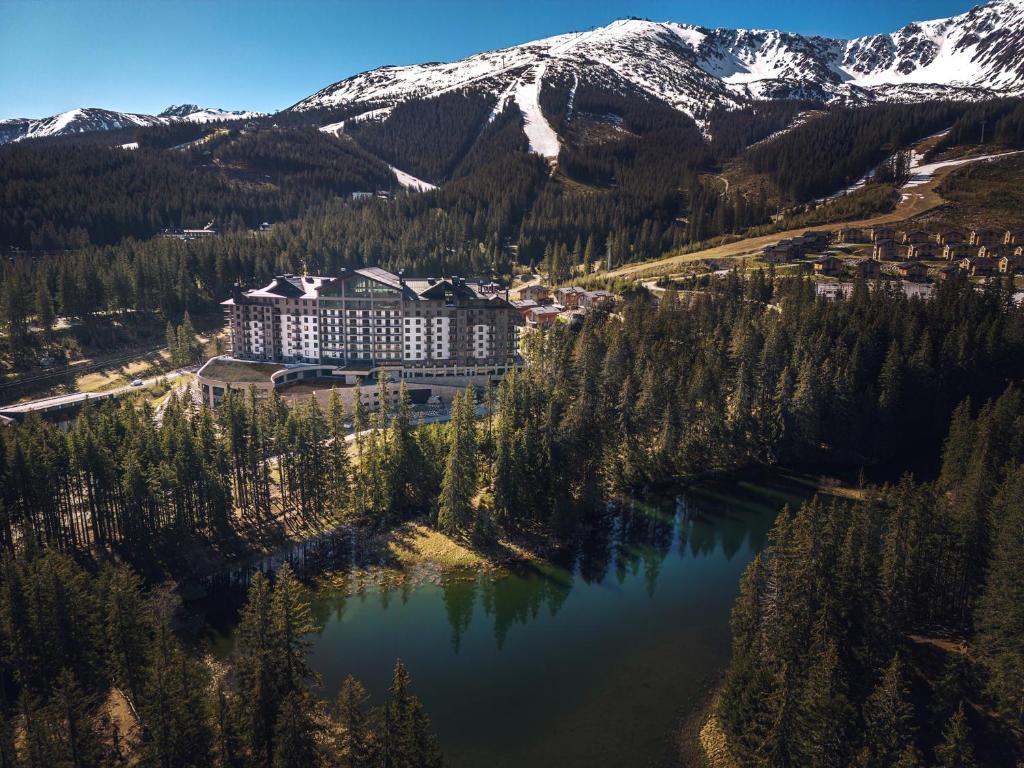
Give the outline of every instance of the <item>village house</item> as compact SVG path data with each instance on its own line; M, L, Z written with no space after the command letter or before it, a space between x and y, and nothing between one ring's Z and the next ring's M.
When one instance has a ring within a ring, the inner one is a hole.
M936 242L941 245L946 245L964 243L966 239L962 230L951 228L941 230L936 233L935 238Z
M880 274L880 265L879 261L872 259L861 259L854 264L854 268L857 275L866 279L870 279L877 278Z
M885 239L875 242L873 247L872 258L879 261L894 261L900 259L900 250L895 240L891 239Z
M978 248L977 256L980 258L988 258L997 259L1004 255L1009 255L1009 249L1005 246L1001 244L996 245L983 245Z
M1004 254L997 260L998 270L1001 274L1012 274L1020 270L1020 263L1013 257Z
M782 240L778 242L764 247L762 252L764 261L771 264L779 264L788 262L792 260L796 257L792 241L788 240Z
M842 262L833 255L828 254L812 262L815 274L823 276L835 276L840 273L842 266Z
M927 277L927 268L924 264L914 261L903 263L896 266L896 274L903 279L909 280L913 282L924 281Z
M869 241L864 232L861 228L849 227L844 227L837 232L837 242L846 244L851 243L861 243Z
M794 250L794 256L798 258L805 256L809 252L816 250L815 244L816 238L808 238L802 235L790 239L791 244Z
M943 258L950 260L959 260L969 256L976 252L975 248L966 243L960 242L947 243L943 248L942 253Z
M561 312L559 309L551 305L539 305L530 309L526 316L527 327L540 328L545 327L556 321Z
M517 291L519 298L532 300L538 303L542 303L550 298L550 288L541 284L532 284L520 287Z
M596 290L592 291L586 291L580 299L580 307L587 309L609 308L613 306L615 301L615 295L609 291L603 290Z
M968 257L960 260L960 268L972 276L986 276L994 274L997 268L994 260L974 257Z
M937 243L928 240L921 242L913 242L908 247L908 258L913 259L935 258L939 251L939 247Z
M1003 241L1005 245L1018 246L1024 245L1024 228L1016 228L1012 229L1008 229L1005 233Z
M800 236L808 250L814 252L820 252L825 250L828 246L830 242L830 234L825 231L816 231L812 230L805 232Z
M537 302L531 299L523 299L519 300L513 300L509 302L513 308L517 310L522 318L526 320L531 310L536 307L540 306Z
M896 231L891 227L882 226L878 227L874 227L869 230L871 243L876 243L887 240L891 240L895 243Z
M955 265L948 266L945 266L938 270L938 275L940 280L945 281L956 277L959 273L959 266Z
M972 229L970 236L970 244L977 246L994 246L1000 244L1004 238L1004 233L993 228L983 227Z
M921 230L910 230L902 233L901 239L901 243L906 245L927 243L931 238L928 232Z
M582 288L575 286L570 287L565 287L556 289L555 296L556 302L568 309L575 309L580 307L582 298L586 291Z

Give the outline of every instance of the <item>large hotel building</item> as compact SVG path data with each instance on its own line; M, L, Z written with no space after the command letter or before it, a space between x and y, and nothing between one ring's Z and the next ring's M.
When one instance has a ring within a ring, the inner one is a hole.
M405 378L448 376L499 375L516 364L519 315L497 284L469 281L463 278L407 279L379 268L345 270L337 277L281 275L264 287L243 292L239 290L223 304L230 333L230 355L233 360L330 367L341 372L387 368Z

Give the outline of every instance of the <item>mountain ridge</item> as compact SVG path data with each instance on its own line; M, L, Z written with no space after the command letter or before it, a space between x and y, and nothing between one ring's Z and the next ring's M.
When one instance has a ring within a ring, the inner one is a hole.
M761 29L714 29L675 22L655 22L638 18L620 19L588 31L567 33L477 54L454 62L379 67L338 81L287 108L290 112L364 105L379 111L414 98L424 98L460 88L483 90L496 99L539 71L554 79L604 82L607 87L633 87L699 120L713 107L736 107L753 100L814 97L827 102L915 101L933 98L975 98L1024 95L1024 1L995 0L950 18L913 22L892 33L845 39Z
M247 111L229 111L217 108L200 107L194 104L172 105L157 115L122 112L93 107L79 107L51 116L37 119L27 118L0 119L0 145L34 139L130 128L166 125L182 122L204 123L260 117L266 113Z

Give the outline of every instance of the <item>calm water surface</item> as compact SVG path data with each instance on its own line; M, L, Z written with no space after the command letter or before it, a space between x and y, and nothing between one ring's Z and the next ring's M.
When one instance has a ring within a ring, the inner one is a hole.
M678 723L721 673L729 654L728 618L743 568L764 545L768 529L779 509L809 496L807 486L775 475L738 478L698 486L659 501L633 504L557 564L526 567L509 574L450 577L442 582L384 588L375 586L353 597L325 590L315 596L314 611L323 629L314 639L310 661L323 679L322 695L332 697L349 672L362 680L376 700L383 698L396 657L404 660L438 734L450 766L657 766L670 764Z

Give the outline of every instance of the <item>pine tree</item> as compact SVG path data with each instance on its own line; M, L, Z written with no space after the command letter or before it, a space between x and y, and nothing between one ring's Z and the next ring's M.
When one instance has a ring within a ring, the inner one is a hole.
M35 298L35 311L39 324L47 335L51 332L55 321L55 312L53 300L46 277L45 271L40 270L37 282Z
M312 706L309 693L302 689L289 692L280 703L274 729L274 747L272 764L273 768L316 768L320 758L316 735L317 727L312 714Z
M336 701L333 715L336 731L334 740L335 744L335 757L337 768L370 768L375 759L367 706L369 697L363 685L349 674L343 682Z
M287 561L278 572L271 600L272 630L277 647L275 653L279 671L283 676L284 691L302 691L306 685L317 677L308 664L306 657L311 644L308 636L318 629L313 617L308 595Z
M273 737L279 699L281 669L278 665L279 659L275 645L270 584L261 572L256 572L251 580L246 604L242 610L237 632L236 651L237 655L234 665L237 695L235 701L240 736L253 764L266 766L270 765L273 753Z
M138 707L139 715L148 737L142 749L142 765L157 768L200 768L211 763L213 738L209 720L208 679L204 666L188 656L174 635L169 622L175 603L165 592L153 597L153 636L147 654L148 676L144 683Z
M884 670L878 684L864 704L865 741L872 757L870 765L876 768L885 768L894 764L913 740L913 709L907 701L907 695L902 676L902 665L897 655Z
M326 481L328 508L336 518L340 518L348 511L350 498L351 469L348 452L347 431L344 426L345 422L344 408L336 389L332 388L328 403L327 420L328 433L332 442L328 455L327 477Z
M846 685L835 639L819 639L810 652L814 662L808 672L798 708L797 752L800 756L800 764L809 768L841 768L848 765L849 739L854 713L846 694Z
M110 567L103 572L100 583L101 597L104 613L104 631L111 677L115 684L121 687L134 705L138 706L145 672L143 662L148 642L147 608L141 594L142 582L136 574L126 567Z
M993 549L984 590L977 613L978 635L977 646L983 663L988 672L988 690L1002 713L1024 725L1024 582L1020 572L1024 557L1024 466L1020 466L1005 482L996 503L995 515L997 522Z
M384 707L383 722L381 764L387 768L440 768L443 762L439 746L431 730L430 722L417 698L409 692L410 677L403 663L399 659L395 665L392 683L389 689L389 698Z
M72 671L65 669L56 679L49 708L57 725L53 732L56 737L56 755L55 764L65 765L71 768L97 768L101 765L102 747L92 722L94 703L82 690Z
M449 449L438 504L438 528L449 535L463 535L468 529L473 519L473 500L477 490L477 455L474 392L469 387L461 395L457 395L452 405L452 419L449 426Z
M975 759L968 725L962 703L950 720L944 732L943 741L935 750L939 768L974 768L977 764Z

